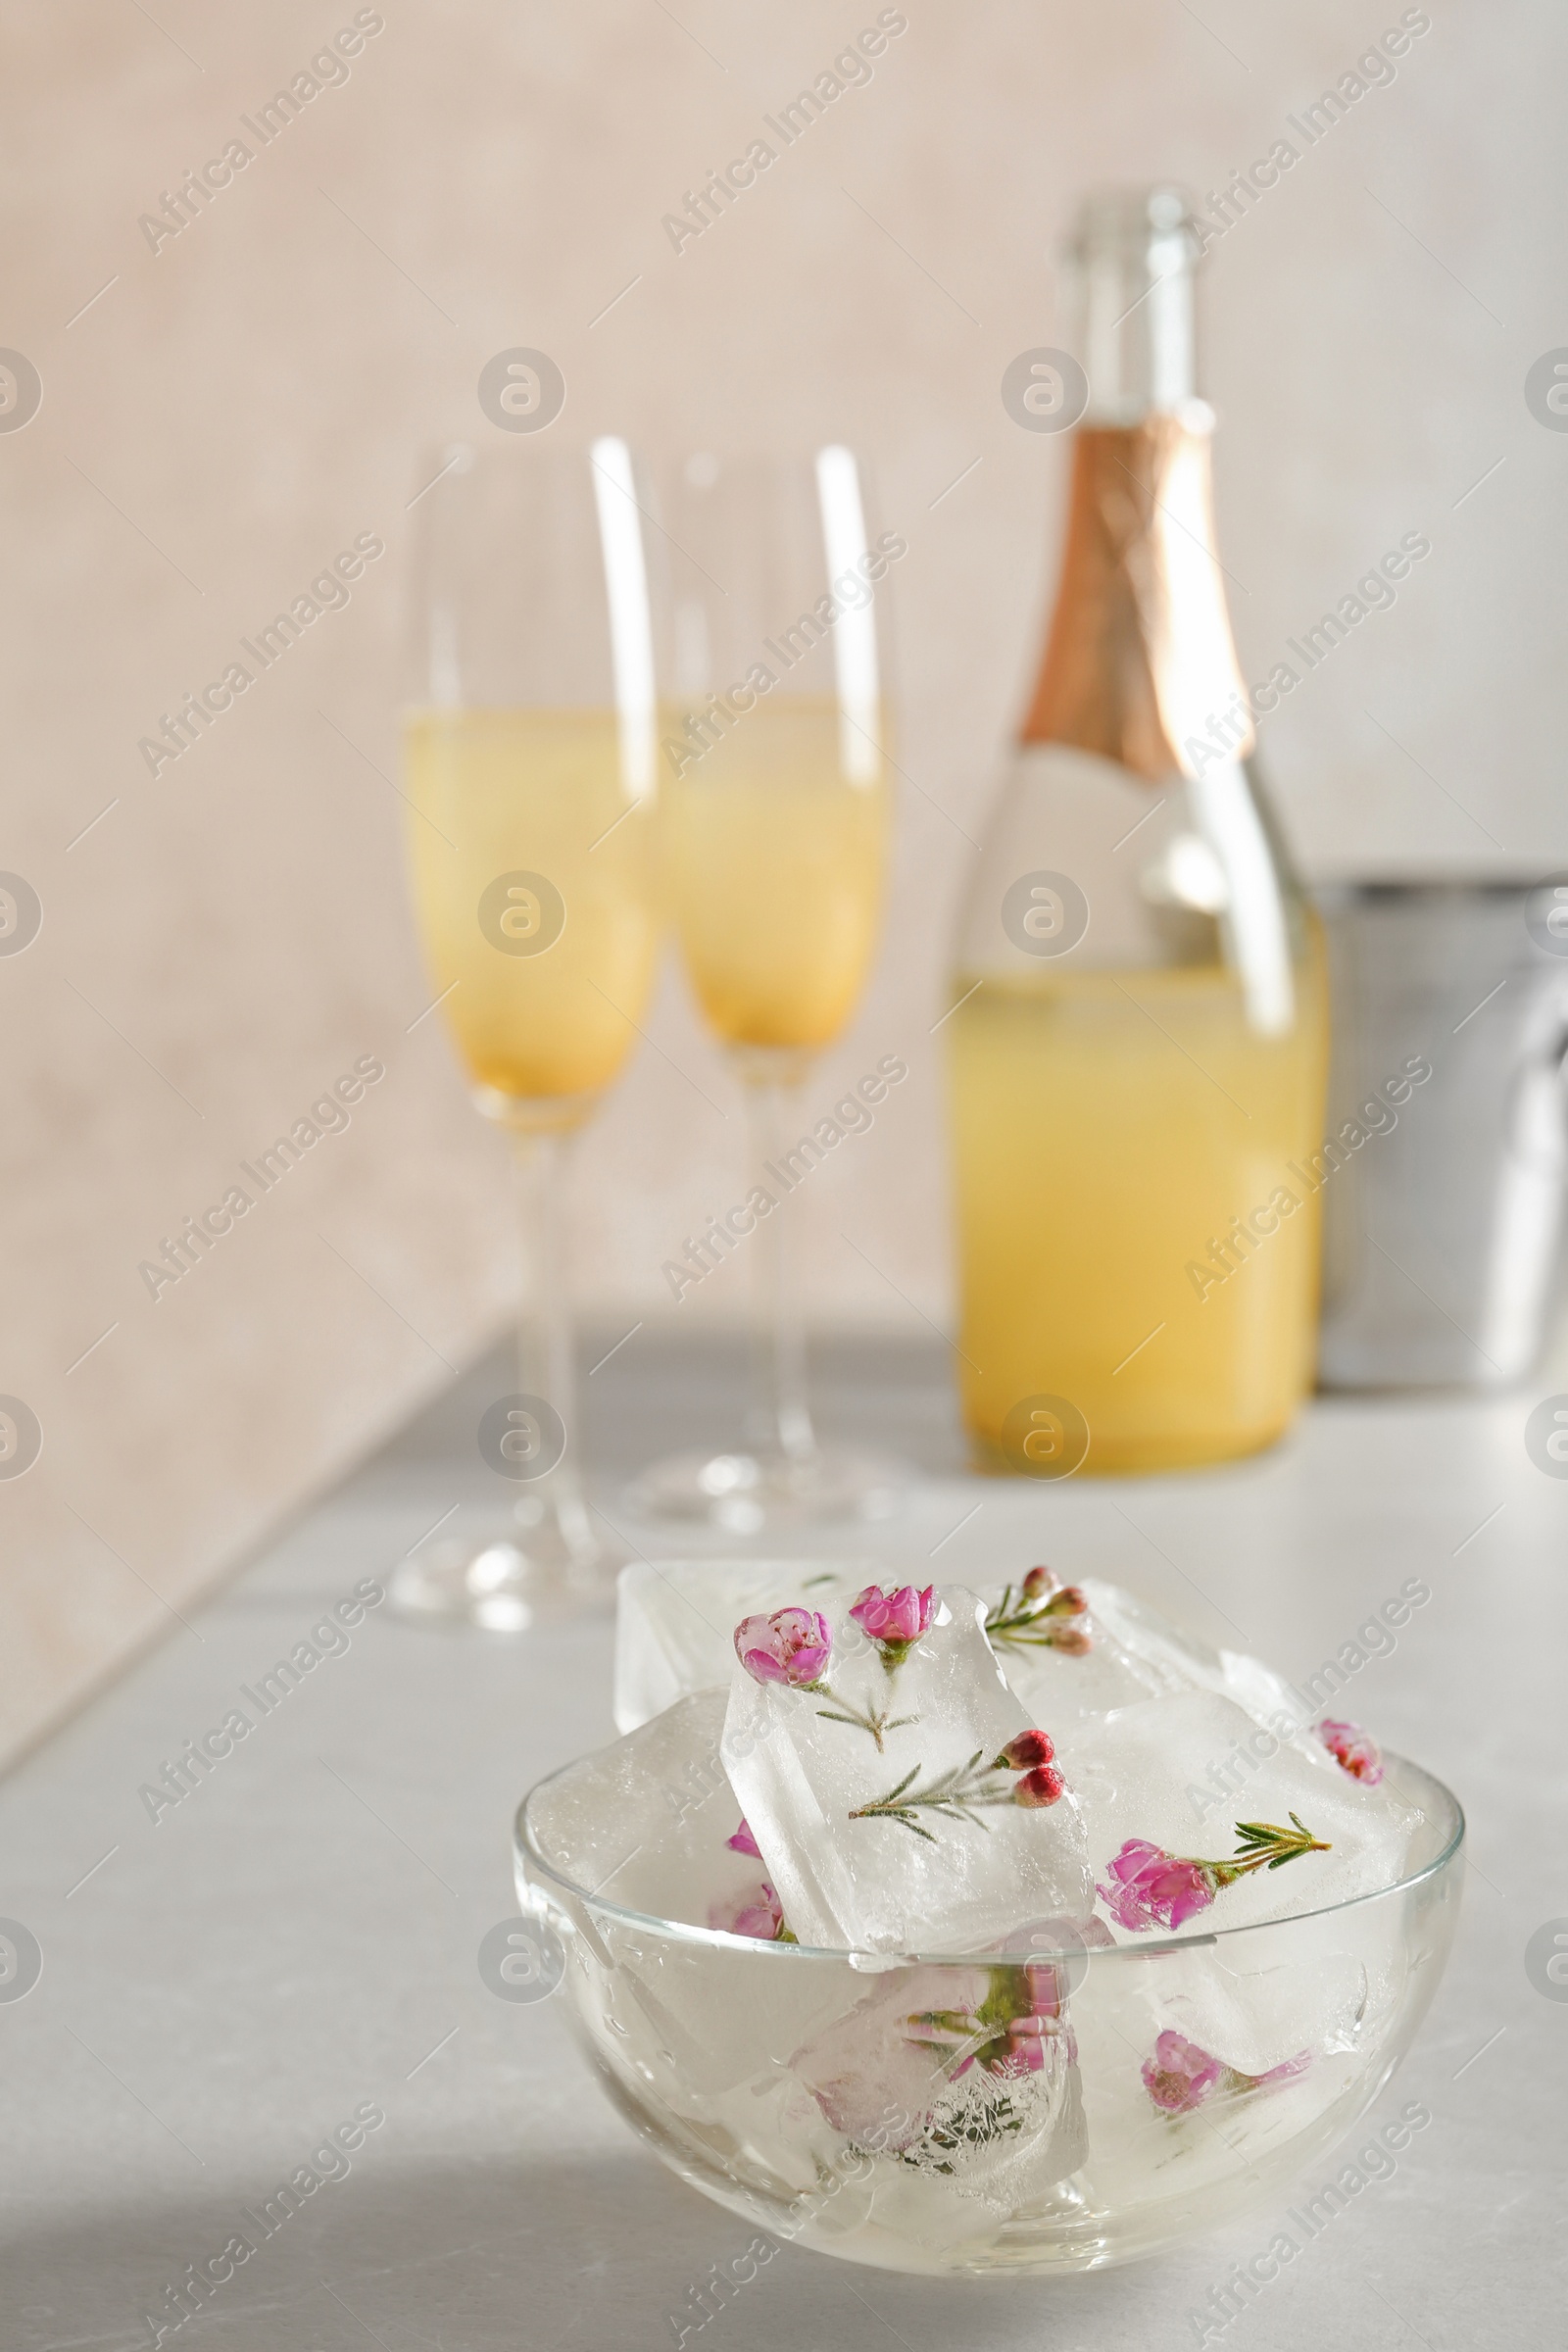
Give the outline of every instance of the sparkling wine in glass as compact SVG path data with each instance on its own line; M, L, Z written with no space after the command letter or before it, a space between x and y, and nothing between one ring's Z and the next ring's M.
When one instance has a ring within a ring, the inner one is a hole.
M586 1504L559 1215L565 1160L636 1039L660 946L654 820L658 743L653 629L639 490L626 443L604 437L587 449L452 450L421 502L416 580L416 689L402 724L412 887L434 990L477 1104L512 1140L520 1200L523 1282L514 1390L493 1401L478 1428L479 1452L515 1490L512 1508L474 1537L421 1549L398 1571L393 1596L405 1613L511 1630L601 1601L613 1564Z
M807 1082L822 1052L839 1038L857 1006L877 943L891 814L885 611L888 567L906 549L896 533L869 537L860 468L849 449L831 445L803 460L689 458L668 486L664 507L670 585L669 703L662 732L660 827L667 893L686 969L703 1014L739 1081L748 1112L747 1202L738 1243L750 1262L755 1352L750 1443L740 1450L694 1451L652 1465L632 1488L632 1503L643 1516L703 1522L744 1533L805 1520L878 1515L893 1506L901 1473L885 1460L818 1443L808 1402L795 1197L823 1155L811 1137Z

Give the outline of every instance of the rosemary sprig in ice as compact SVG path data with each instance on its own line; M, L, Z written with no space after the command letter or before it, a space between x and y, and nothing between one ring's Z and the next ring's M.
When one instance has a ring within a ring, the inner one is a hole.
M928 1842L938 1842L932 1831L914 1817L920 1811L989 1829L980 1817L981 1809L1006 1805L1041 1808L1057 1802L1066 1786L1053 1762L1054 1744L1046 1733L1033 1728L1020 1734L987 1763L982 1750L976 1750L966 1762L940 1773L924 1788L916 1787L921 1768L914 1765L886 1794L849 1812L850 1820L886 1819L898 1823Z

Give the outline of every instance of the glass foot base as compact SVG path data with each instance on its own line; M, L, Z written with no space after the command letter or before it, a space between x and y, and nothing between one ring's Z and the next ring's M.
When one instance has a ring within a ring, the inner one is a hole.
M829 1447L800 1459L736 1451L714 1455L687 1452L649 1466L628 1490L627 1504L641 1519L708 1525L732 1534L750 1534L808 1523L879 1519L895 1512L910 1480L908 1471L895 1460L866 1451Z
M389 1596L393 1609L409 1622L466 1624L485 1631L515 1634L581 1617L612 1612L615 1575L625 1555L600 1546L588 1551L506 1531L484 1541L436 1544L399 1563L390 1580Z

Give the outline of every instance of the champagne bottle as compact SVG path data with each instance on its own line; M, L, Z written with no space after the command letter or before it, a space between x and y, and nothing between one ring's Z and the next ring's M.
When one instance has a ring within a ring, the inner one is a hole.
M948 1033L961 1305L958 1370L965 1419L982 1465L1039 1476L1141 1470L1223 1458L1267 1445L1285 1429L1311 1378L1320 1235L1309 1156L1321 1142L1327 1019L1320 933L1295 883L1253 763L1254 709L1238 671L1213 530L1210 463L1213 414L1194 391L1194 298L1198 236L1180 195L1159 189L1096 196L1085 205L1072 250L1089 400L1075 434L1066 543L1056 604L1014 759L982 843L961 920Z

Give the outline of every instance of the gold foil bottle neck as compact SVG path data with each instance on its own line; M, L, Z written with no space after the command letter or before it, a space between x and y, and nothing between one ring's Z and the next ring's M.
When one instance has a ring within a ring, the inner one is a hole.
M1066 547L1056 607L1032 702L1019 738L1026 745L1054 742L1092 751L1154 785L1199 774L1216 757L1208 737L1212 720L1231 713L1231 758L1250 752L1255 736L1238 667L1214 540L1208 414L1195 404L1183 414L1153 414L1131 425L1086 424L1076 436Z

